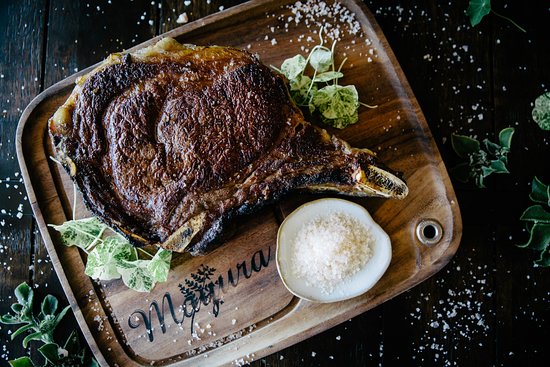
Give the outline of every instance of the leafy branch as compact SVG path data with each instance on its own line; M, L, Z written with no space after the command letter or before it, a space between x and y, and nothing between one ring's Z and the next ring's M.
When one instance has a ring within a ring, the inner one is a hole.
M530 236L528 242L518 247L526 248L540 252L540 258L534 262L537 266L550 267L550 261L550 186L545 184L536 177L532 180L532 191L529 197L532 202L536 203L525 210L520 219L525 222Z
M477 187L484 188L484 179L493 173L509 173L507 166L508 161L507 158L511 145L511 140L514 133L514 128L505 128L499 134L499 144L484 139L481 143L476 139L466 136L453 134L451 138L453 148L457 155L467 161L459 164L450 170L451 174L459 181L465 183L473 179Z
M103 238L103 234L108 227L94 217L68 221L60 225L49 225L61 234L61 240L65 246L77 246L88 254L85 273L94 279L109 280L121 278L126 286L139 292L150 292L156 283L166 281L170 267L172 252L160 248L153 256L141 248L140 251L148 256L148 259L140 259L137 250L124 238L115 234Z
M469 5L466 12L470 19L471 26L475 26L480 23L483 18L490 13L492 13L497 16L503 19L508 21L521 31L526 33L526 30L520 26L513 20L505 16L498 13L492 9L490 0L470 0Z
M344 76L341 70L347 58L346 57L336 69L334 58L335 41L329 49L324 44L321 28L319 33L320 43L313 47L307 58L299 54L284 60L280 69L271 66L286 77L289 81L290 94L295 103L301 107L307 107L310 113L318 115L323 123L341 129L358 122L358 109L361 104L372 109L377 106L370 106L360 102L356 88L352 85L343 86L338 84L338 79ZM305 74L308 64L313 70L313 75L309 76Z
M18 303L10 305L13 312L0 316L0 323L14 325L25 324L11 334L11 340L22 334L27 333L22 342L25 349L31 341L39 341L45 344L37 349L45 359L45 366L85 366L94 367L98 365L94 358L89 355L86 349L81 347L78 335L74 330L70 335L62 348L54 341L54 330L71 307L66 307L57 314L58 300L52 295L47 295L42 301L39 315L33 315L34 292L27 283L22 283L14 291ZM29 357L21 357L9 362L12 367L31 367L36 366Z

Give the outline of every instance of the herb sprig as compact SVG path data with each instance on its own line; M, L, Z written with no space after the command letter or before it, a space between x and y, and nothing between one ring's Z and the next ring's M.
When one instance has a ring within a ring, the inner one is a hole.
M81 366L94 367L99 366L96 360L90 356L86 348L81 347L78 335L74 330L62 347L54 341L54 333L55 329L68 311L70 306L65 307L58 314L58 299L52 295L47 295L42 301L39 315L33 315L34 292L27 283L21 283L14 291L18 303L12 304L11 308L14 313L0 316L0 323L14 325L25 324L11 334L11 340L22 334L27 333L22 342L23 347L27 348L30 341L39 341L43 344L38 350L45 360L44 366ZM35 363L30 358L26 356L9 361L10 365L16 367L34 367Z
M319 33L320 43L312 48L307 58L299 54L284 60L280 68L272 67L285 76L289 80L290 92L291 97L298 106L308 108L311 115L318 115L323 123L341 129L358 122L358 110L360 105L371 108L375 107L360 102L357 90L354 85L341 86L337 81L344 76L342 68L348 58L344 58L337 69L334 58L335 41L329 49L324 43L321 29ZM311 76L306 75L308 64L314 72Z
M481 143L476 139L466 136L453 134L451 138L453 148L457 155L468 161L459 164L450 170L451 174L459 181L464 183L473 180L477 187L484 188L484 179L493 173L509 173L507 166L508 161L507 157L510 150L512 137L514 133L514 128L505 128L499 134L499 144L484 139Z
M535 261L536 265L544 267L550 267L550 186L545 184L536 177L532 180L532 191L528 198L536 204L527 208L519 219L526 223L528 233L530 235L528 240L525 244L519 245L519 247L531 249L540 253L539 259Z
M139 292L150 292L157 282L163 282L167 280L172 254L169 250L159 249L154 256L141 248L140 252L149 258L140 260L137 249L117 233L103 238L104 232L109 228L94 217L76 220L71 220L59 225L49 225L61 234L61 240L65 246L77 246L88 254L85 273L94 279L103 280L121 279L126 286Z

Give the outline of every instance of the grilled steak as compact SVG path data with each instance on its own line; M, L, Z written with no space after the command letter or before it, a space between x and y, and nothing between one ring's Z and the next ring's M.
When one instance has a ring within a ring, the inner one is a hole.
M106 223L137 245L156 244L169 250L202 253L208 244L219 238L226 224L234 217L252 211L292 190L301 189L336 192L359 196L406 197L408 189L404 181L375 166L375 157L370 150L351 148L347 143L308 123L289 97L285 79L262 64L252 54L232 48L184 46L167 37L155 45L136 53L111 55L103 64L79 80L72 94L49 121L49 128L56 154L79 188L89 209Z

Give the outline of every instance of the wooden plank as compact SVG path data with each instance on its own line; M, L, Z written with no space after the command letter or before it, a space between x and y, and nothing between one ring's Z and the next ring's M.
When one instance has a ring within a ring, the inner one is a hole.
M476 135L481 138L494 136L492 94L491 39L491 22L485 22L476 29L471 29L462 4L433 1L412 4L408 2L371 0L366 2L374 13L397 57L426 116L427 120L447 167L452 167L460 161L450 146L451 133ZM484 266L493 267L493 247L484 243L492 234L494 228L482 230L481 224L487 224L487 213L471 203L484 202L492 193L454 182L461 205L466 234L458 253L446 269L403 295L383 305L384 316L383 345L384 365L423 365L427 364L490 365L493 357L494 345L489 341L495 339L494 317L491 311L495 299L489 298L481 307L470 310L464 307L457 307L457 316L448 318L448 304L458 305L462 302L479 302L481 289L490 294L492 278ZM479 276L487 285L471 285L471 295L462 290L468 286L467 279L472 276ZM488 327L487 329L466 321L471 314L473 318L476 312ZM472 258L485 260L480 269L472 264ZM469 353L469 350L484 350L488 353ZM448 330L443 321L453 328ZM469 325L471 334L464 330ZM492 177L487 184L493 185ZM498 217L506 215L499 211Z
M550 183L550 146L548 142L548 133L541 130L530 117L534 99L548 89L550 70L544 66L550 64L550 45L546 36L540 32L540 25L550 21L547 6L544 2L533 2L527 10L518 3L511 3L504 9L501 4L494 4L495 10L511 18L527 30L526 35L503 19L495 18L493 22L495 28L492 39L494 47L493 53L495 121L495 133L504 127L513 126L516 131L509 160L510 175L499 177L497 191L489 204L497 211L501 208L506 214L495 223L496 230L495 247L496 269L495 280L498 285L495 308L496 318L496 352L494 364L498 366L513 365L537 365L546 364L548 360L547 344L550 334L548 327L548 297L550 286L547 269L532 267L537 256L534 252L514 246L526 242L528 235L519 219L524 209L533 204L528 198L532 177L537 176L546 183ZM502 198L513 198L503 203Z
M185 1L169 0L163 0L158 2L161 3L160 22L160 33L164 33L180 26L188 22L191 22L204 17L230 8L234 6L245 2L247 0L235 0L225 1L221 0L201 1L190 1L187 5ZM185 23L183 16L179 23L177 23L179 16L184 14L188 17Z
M0 314L7 313L15 299L13 292L16 286L23 282L27 282L33 286L30 276L32 269L32 252L33 224L30 206L27 201L16 158L14 141L18 117L23 109L40 90L42 49L45 20L45 1L11 1L0 3L0 34L5 35L0 40L0 94L3 98L0 102L0 162L0 210L0 256L1 260L0 273ZM17 327L0 325L0 345L4 346L0 354L3 359L12 359L25 355L25 351L21 345L21 339L12 342L9 336ZM17 43L11 41L17 39Z
M117 2L110 6L102 2L69 2L53 0L49 2L48 15L47 40L45 54L43 85L47 87L78 71L79 67L84 67L103 58L105 44L113 48L107 52L112 52L121 47L129 47L140 39L135 35L140 32L143 39L151 37L151 28L147 22L142 22L147 27L140 27L136 24L137 33L133 29L127 28L125 33L118 31L118 42L107 29L116 19L114 14L124 12L129 3ZM64 294L41 237L38 232L33 237L32 246L34 250L32 280L38 287L36 296L41 298L47 294L54 294L60 301L60 307L65 305ZM79 329L73 314L68 314L56 336L61 340L65 340L73 329ZM105 28L93 31L95 44L91 44L83 38L81 29L89 29L101 19ZM141 5L132 7L135 13L130 12L129 16L134 16L139 19L138 14L142 9L147 12L150 8L150 2L142 1ZM41 360L34 345L30 351L34 359ZM153 9L153 18L157 10Z
M376 26L371 23L371 19L361 16L361 8L355 2L346 2L361 17L366 35L376 47L379 61L372 64L379 75L387 76L378 80L380 108L378 115L366 110L362 111L363 122L340 134L355 144L380 146L380 155L391 167L403 170L413 191L407 201L399 202L357 200L368 207L394 239L394 262L388 273L372 291L361 297L334 305L315 305L305 302L289 302L278 296L279 303L262 298L277 308L275 313L267 307L255 307L256 313L240 308L239 327L247 329L254 322L258 328L249 330L253 343L248 342L248 338L241 338L208 351L209 363L226 363L236 357L256 353L260 356L289 345L344 321L396 295L443 266L455 250L460 232L460 219L455 204L445 201L454 198L445 173L440 171L440 159L418 108L401 76L401 70L395 68L394 60ZM129 312L144 299L134 297L116 297L127 292L120 289L120 282L102 284L100 298L90 301L89 291L94 292L94 287L82 273L83 260L75 249L65 249L50 238L47 228L43 227L46 244L57 257L52 259L61 277L70 274L63 282L71 303L76 309L79 320L87 320L82 326L94 349L108 360L117 360L126 364L147 363L163 358L163 362L169 363L181 360L183 364L194 364L204 356L194 357L183 355L184 349L177 343L162 343L163 349L153 348L128 329L132 322L143 325L145 314L136 320L128 320ZM56 196L64 191L62 182L56 186L50 174L58 168L48 164L45 152L41 150L45 121L70 90L70 80L45 93L25 115L23 121L33 121L36 125L26 133L21 124L22 149L28 150L21 162L38 168L26 175L36 186L32 191L31 198L42 226L45 219L51 222L62 222L70 211L62 207L68 201ZM263 33L270 31L265 11L290 11L279 7L279 3L256 2L240 8L250 18L248 23L243 23L236 10L230 9L219 15L204 20L204 26L192 24L170 33L183 41L193 40L197 43L232 44L243 48L250 44L253 51L259 52L266 63L280 63L282 59L296 51L290 48L274 48L270 40L266 40ZM444 239L440 245L430 248L424 248L411 242L415 222L396 222L393 218L417 218L419 212L411 203L422 206L422 214L438 218L446 229ZM340 41L341 47L349 46L349 58L355 67L350 69L350 76L356 79L365 60L358 55L369 52L363 44L352 48L352 37ZM270 281L260 282L250 297L260 297L268 286L274 291L280 288L280 278L271 272ZM382 136L377 135L396 107L403 118L396 124L395 129ZM145 303L162 299L166 286L173 287L173 282L161 286L149 295ZM372 84L357 78L359 90L368 95L374 94ZM264 218L265 224L256 226L256 233L266 233L277 228ZM278 33L279 42L288 41L304 31L293 27L295 34ZM232 317L231 313L224 313L215 321L223 326ZM253 24L263 30L256 34L242 28L243 24ZM228 306L240 299L226 293L224 300ZM190 273L188 269L183 272L174 271L173 276L182 280ZM185 265L191 261L176 257L175 266ZM228 264L242 262L242 258L232 258L227 254ZM215 262L224 257L208 256L201 260ZM130 343L131 353L120 348L120 343ZM98 316L105 330L96 331ZM264 246L265 242L248 240L253 245ZM389 145L400 146L400 150L383 149ZM120 339L118 345L108 341L114 337ZM222 328L224 333L231 332L231 328ZM260 312L272 313L271 318ZM238 235L234 241L244 241ZM198 347L209 341L207 337ZM250 239L259 239L255 233ZM244 238L249 238L244 230Z

